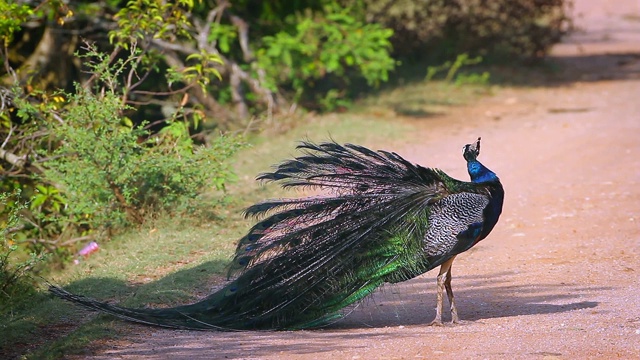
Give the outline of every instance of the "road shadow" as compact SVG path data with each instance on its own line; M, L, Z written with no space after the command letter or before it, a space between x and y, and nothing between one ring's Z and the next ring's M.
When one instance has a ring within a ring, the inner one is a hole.
M610 290L610 287L590 287L548 283L524 284L514 279L515 273L501 272L482 276L455 276L452 283L461 319L474 321L485 319L526 315L549 314L596 307L598 302L585 300L593 292ZM176 271L156 281L144 284L132 284L109 278L87 278L73 283L65 288L72 292L128 307L166 307L191 303L209 295L224 283L223 278L213 269L220 268L221 263L207 262L192 268ZM393 326L426 325L435 317L435 271L415 279L397 284L387 284L355 306L346 309L343 318L331 324L325 325L323 329L348 329ZM449 320L448 303L445 298L444 320ZM203 284L196 287L192 284Z
M220 272L228 265L228 261L209 261L190 268L178 270L156 280L144 279L134 282L126 282L118 279L97 277L87 278L73 282L64 288L70 292L94 298L103 301L130 307L140 307L146 305L164 307L184 304L197 301L213 292L224 279Z
M424 82L427 65L413 64L397 70L395 81L378 89L361 92L367 95L360 106L367 106L371 109L383 108L379 111L390 111L405 118L428 121L446 115L451 109L461 106L469 97L492 94L495 86L518 88L560 88L579 84L618 80L627 81L640 79L640 51L625 51L594 53L581 53L575 49L562 54L554 54L530 63L501 64L489 64L466 67L459 71L460 76L468 78L484 73L491 74L486 83L463 87L457 85L453 82L449 84ZM581 48L579 44L562 46ZM383 94L384 96L373 96Z
M596 307L598 302L587 300L593 292L611 290L606 287L595 287L573 286L569 284L531 284L513 285L519 282L511 278L516 274L504 272L479 277L473 276L464 276L454 277L452 283L460 318L464 320L475 321L486 319L530 315L551 314ZM354 309L350 315L329 327L331 328L347 328L426 325L435 317L436 291L435 278L427 276L404 283L384 286L380 291ZM445 298L443 317L444 322L450 320L448 304Z
M168 359L257 358L268 356L316 354L352 351L360 347L365 351L372 341L394 338L425 336L425 332L438 333L455 330L465 326L427 327L435 314L435 280L429 275L399 284L386 286L359 305L347 311L348 315L341 320L318 329L295 331L199 332L195 331L155 330L153 336L143 335L140 342L134 337L130 346L102 347L95 359L122 358ZM532 284L516 285L515 272L502 272L481 276L455 276L453 284L461 318L476 323L486 319L520 316L554 314L597 307L599 303L591 300L595 293L611 290L607 287L588 287L569 284ZM141 326L133 324L132 328L147 331ZM445 320L450 318L445 311Z

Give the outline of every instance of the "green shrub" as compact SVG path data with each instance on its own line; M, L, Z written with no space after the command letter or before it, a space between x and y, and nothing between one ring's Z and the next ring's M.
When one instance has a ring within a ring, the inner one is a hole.
M268 77L273 79L272 88L290 86L294 93L293 102L301 101L311 108L320 105L323 110L330 110L347 97L344 89L350 83L350 77L363 78L369 86L374 86L388 80L389 72L394 69L396 61L390 56L392 31L374 23L367 24L358 17L351 8L341 8L337 6L327 6L323 12L307 12L288 17L287 21L294 30L290 32L281 31L274 35L263 37L264 47L259 50L258 57L261 68L266 69ZM333 84L325 90L321 89L319 83L328 81ZM314 98L305 97L307 92L314 92Z
M189 130L205 119L201 114L180 106L172 109L160 130L154 130L145 122L135 126L126 115L134 113L138 110L126 104L126 92L132 88L122 83L123 73L132 79L145 69L136 66L144 62L145 52L133 47L127 57L115 60L87 44L84 63L94 76L90 87L77 85L73 93L59 92L54 93L32 92L28 98L17 88L13 89L14 116L22 123L19 132L13 132L12 146L26 144L28 152L21 164L18 155L10 154L16 159L10 165L31 174L18 178L3 178L0 187L2 191L21 190L22 199L31 205L21 210L26 223L15 235L15 242L22 252L45 250L63 260L75 251L76 244L96 239L144 222L160 213L174 215L189 210L211 208L213 204L205 202L201 197L224 189L225 184L234 178L229 162L230 158L241 145L239 138L219 135L205 140L205 144L195 144ZM15 210L15 202L0 208L0 220ZM38 95L43 101L32 101ZM193 80L194 85L198 83L199 77Z
M545 55L550 46L559 41L569 28L570 21L567 15L567 8L571 6L571 0L431 0L364 0L368 20L394 30L393 44L397 55L407 58L424 57L440 61L451 58L458 54L467 52L476 55L493 55L490 60L495 60L507 55L525 58L535 58ZM345 0L346 3L360 2L362 0Z
M19 211L25 208L25 205L19 203L19 193L10 194L8 193L0 193L0 207L3 209L11 209L6 219L2 220L0 224L0 310L16 296L18 296L22 298L31 294L34 290L33 282L31 278L32 273L38 264L42 262L46 259L46 255L30 252L24 256L20 256L18 245L14 236L16 228L20 225L19 216Z
M441 65L427 67L427 74L425 77L426 82L434 79L438 74L447 72L443 80L447 82L452 82L456 85L471 84L485 86L489 84L490 72L484 71L481 73L472 72L468 73L461 73L460 71L463 67L475 65L482 63L483 58L479 56L471 59L468 54L464 53L457 56L455 61L447 61Z
M239 146L237 139L220 136L208 147L196 146L191 139L186 124L175 120L157 134L153 135L142 127L127 126L121 114L125 109L118 94L110 92L97 96L78 86L77 93L71 96L69 109L65 117L66 121L53 127L51 131L62 143L46 166L45 178L60 186L64 195L67 215L78 225L85 225L92 229L105 227L112 228L141 223L151 214L161 211L175 211L195 200L201 192L212 187L220 189L233 177L228 164L229 158Z

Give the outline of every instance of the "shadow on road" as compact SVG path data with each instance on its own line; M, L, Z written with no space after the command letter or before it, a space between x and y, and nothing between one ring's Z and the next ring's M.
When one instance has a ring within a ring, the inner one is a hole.
M371 351L370 344L400 337L419 337L431 334L440 336L448 332L474 332L465 324L443 328L425 327L435 314L435 282L429 275L408 282L384 287L372 297L352 310L350 314L342 320L319 329L298 331L201 332L164 330L154 332L154 336L144 336L144 343L139 344L133 339L133 345L104 351L104 359L113 357L157 359L186 358L194 360L216 358L258 358L266 356L318 354L329 352L335 355L342 351L351 352L359 347ZM591 293L609 290L605 287L589 287L561 284L507 285L518 282L513 279L518 273L501 272L485 276L461 276L454 279L454 289L461 317L473 324L481 324L485 319L559 313L598 307L599 302L588 300ZM365 345L362 339L367 339L369 345Z
M588 300L591 293L609 290L605 287L595 287L573 286L569 284L539 284L511 285L523 282L513 279L516 273L503 272L481 277L471 276L454 277L452 284L461 320L478 321L484 319L558 313L580 309L598 307L598 302ZM338 329L351 328L420 325L427 325L435 317L435 279L427 275L409 282L386 286L379 292L352 311L350 315L329 327ZM448 303L445 299L444 321L449 320Z

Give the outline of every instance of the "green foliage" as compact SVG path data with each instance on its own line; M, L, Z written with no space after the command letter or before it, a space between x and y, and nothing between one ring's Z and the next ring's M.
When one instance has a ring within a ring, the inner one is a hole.
M99 97L78 86L76 94L70 96L71 106L68 111L65 122L51 129L62 145L55 151L53 159L48 162L44 177L63 188L68 206L66 212L70 217L92 229L105 228L117 228L125 225L142 223L146 217L160 211L174 211L188 204L210 185L222 190L232 176L227 161L239 146L234 138L220 137L209 147L195 146L189 135L188 130L182 122L173 122L159 133L153 136L144 128L123 126L120 114L125 110L117 94L108 92Z
M226 54L230 52L233 46L233 42L237 40L237 35L236 28L231 25L217 23L213 23L210 31L208 37L208 41L212 42L216 42L221 52Z
M150 66L146 64L151 54L132 43L126 57L113 58L90 45L85 46L84 63L94 76L88 86L77 85L74 93L33 91L29 94L42 100L34 103L17 88L13 89L14 116L23 124L19 133L14 132L15 125L9 124L7 144L29 143L31 173L28 177L1 179L2 190L23 189L22 196L31 205L23 210L27 224L16 234L23 249L45 250L63 259L69 256L77 242L95 238L121 231L131 225L140 224L159 213L176 214L182 211L210 207L199 198L204 192L221 191L234 176L228 160L241 145L238 137L214 136L206 145L195 144L189 131L206 119L203 113L180 106L174 107L162 129L152 131L148 122L135 125L127 115L137 111L127 103L127 97L135 88L131 79L139 79ZM183 81L189 78L195 85L213 73L211 68L198 67L199 62L220 61L217 57L205 54L193 56L194 68L167 74ZM14 204L2 208L3 217L12 211Z
M498 60L513 56L524 58L536 58L544 55L551 45L557 42L570 26L567 10L571 5L571 0L426 0L422 1L404 0L344 0L348 4L361 2L365 4L367 18L384 26L394 30L393 44L397 55L407 58L425 58L437 61L466 52L483 55L494 60Z
M46 260L47 256L41 253L29 252L26 257L20 255L19 247L14 236L16 229L20 224L19 211L25 208L25 205L19 203L19 191L12 194L8 193L0 193L0 206L4 209L9 209L8 216L0 225L0 309L4 308L6 304L12 301L16 301L14 297L24 298L34 292L33 282L31 276L34 269L41 263Z
M343 106L356 94L387 80L397 63L390 54L402 56L405 63L417 60L436 64L462 53L480 55L490 61L520 57L539 57L566 32L569 24L566 8L570 0L452 0L320 0L315 2L296 0L176 1L146 0L106 1L94 3L52 0L35 7L1 4L11 16L0 18L0 33L12 33L27 16L27 10L51 20L17 33L23 37L12 42L14 49L8 53L11 66L35 69L32 59L50 57L33 77L44 82L48 89L61 88L71 91L73 82L83 82L84 64L71 57L79 43L76 35L93 42L115 62L128 56L122 50L138 49L140 54L133 63L125 64L119 82L124 87L123 102L134 106L141 111L129 117L137 124L144 120L155 121L165 113L157 108L166 106L184 94L184 106L203 113L214 123L207 128L237 129L245 125L247 118L287 114L295 101L306 108L328 110ZM56 44L65 44L63 49L33 56L35 49L46 49L38 41L50 41L48 49L56 49ZM485 77L474 77L468 81L484 81Z
M191 34L189 30L191 25L188 17L188 13L193 7L193 1L189 0L181 0L168 2L157 0L132 0L114 16L118 24L118 28L109 33L109 38L110 42L115 43L125 49L141 40L148 41L152 38L156 39L173 40L177 38L182 38L191 39Z
M187 61L195 59L197 62L193 65L184 68L180 80L190 82L197 82L202 87L203 91L206 91L206 87L209 83L209 79L214 75L218 80L222 80L222 77L220 73L213 65L218 64L223 64L223 62L219 56L215 54L208 53L205 51L201 51L201 53L188 55L186 59Z
M249 113L256 114L263 110L274 111L274 107L290 108L283 100L302 101L311 107L331 108L344 103L348 95L344 89L355 78L375 87L387 79L396 62L389 56L391 31L365 21L359 6L344 8L336 1L323 0L316 3L277 1L268 3L250 0L214 4L201 2L195 4L191 1L165 2L157 0L131 0L113 16L118 26L109 32L110 44L126 49L136 45L157 56L156 61L147 61L159 67L169 57L172 64L184 62L183 70L171 69L167 84L169 88L180 81L190 83L196 77L204 92L212 93L218 103L241 102L255 108ZM207 82L214 76L223 81L224 85ZM241 118L248 115L248 111L238 111ZM181 55L179 61L168 53ZM225 65L221 62L222 53L225 57Z
M33 210L40 208L46 205L51 206L56 212L60 212L62 208L66 203L66 201L61 195L60 191L53 186L41 184L37 184L35 187L36 189L36 193L33 197L30 205L30 209Z
M484 85L488 85L490 74L486 71L480 74L475 73L467 74L463 74L459 73L460 69L465 66L470 66L480 64L484 59L480 56L471 59L468 54L464 53L457 56L455 61L449 61L437 66L429 66L427 69L427 74L424 79L427 81L431 81L439 73L446 71L446 75L443 79L447 82L453 82L457 85L467 84Z
M287 18L287 22L295 29L291 32L282 32L262 38L265 45L258 53L259 62L273 81L271 85L274 89L277 84L285 82L291 85L295 93L294 101L299 101L305 92L313 87L314 82L329 77L340 79L344 83L349 83L349 76L355 74L364 78L371 87L387 80L389 72L393 70L396 62L388 55L391 48L390 38L393 32L376 24L367 24L353 15L351 9L334 6L327 6L324 12L298 14ZM333 91L326 91L323 100L325 107L345 95Z
M458 86L467 84L472 85L480 85L485 86L489 84L490 80L490 74L488 71L484 71L481 73L459 74L456 78L454 84Z
M131 63L121 62L119 69L121 73L128 69L134 69L136 73L135 78L145 78L137 73L143 71L150 73L160 72L160 67L164 60L162 53L157 46L150 46L155 41L164 41L168 43L180 42L193 43L193 25L191 21L192 11L195 3L191 0L181 0L173 2L168 2L156 0L132 0L113 17L117 20L117 28L109 32L109 41L116 46L116 50L121 49L128 49L133 56L128 57ZM216 66L223 64L219 55L201 48L196 52L187 55L185 59L185 66L181 69L169 67L164 75L167 85L170 89L176 83L200 85L204 93L212 77L222 81L222 77ZM129 84L126 92L132 91L142 83L138 82L137 85ZM103 65L113 69L112 63L100 59ZM91 48L86 56L96 56L95 48ZM188 86L177 92L186 92ZM129 73L128 82L133 74ZM117 79L117 77L107 77L111 79Z
M34 11L29 6L24 4L10 3L1 0L0 5L0 40L2 40L2 47L8 47L12 40L15 32L20 30L22 22L23 24Z

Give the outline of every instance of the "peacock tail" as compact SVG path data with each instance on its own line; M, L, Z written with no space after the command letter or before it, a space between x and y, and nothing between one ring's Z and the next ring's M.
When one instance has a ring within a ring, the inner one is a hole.
M465 154L472 181L466 182L453 179L440 170L423 167L410 163L395 153L370 150L361 146L329 142L318 144L304 142L299 145L302 155L282 163L272 171L260 175L257 179L279 183L284 187L307 187L324 189L328 194L295 199L272 199L246 208L245 215L260 219L238 243L235 256L229 267L230 282L220 290L194 304L165 309L127 309L69 293L59 287L51 286L50 291L57 296L132 321L174 328L233 330L260 329L299 329L319 326L343 316L343 309L361 300L383 284L401 282L427 272L473 246L491 231L501 212L503 191L497 176L476 160L480 141L475 145L466 145Z

